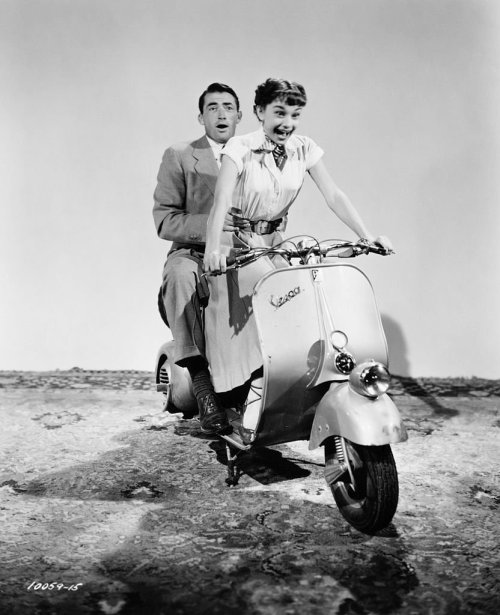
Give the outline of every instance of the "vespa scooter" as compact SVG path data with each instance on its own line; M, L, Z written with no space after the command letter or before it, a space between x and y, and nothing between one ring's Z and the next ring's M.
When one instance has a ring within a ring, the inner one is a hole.
M387 345L372 287L366 275L357 267L334 259L371 253L386 254L382 247L363 241L330 240L321 242L302 235L270 248L254 248L240 251L229 263L228 270L243 266L265 256L279 255L287 260L291 266L273 270L258 281L253 293L253 306L262 351L263 375L252 381L246 402L226 410L233 430L230 435L219 436L226 441L228 456L228 484L233 485L238 481L237 458L245 451L258 446L270 446L300 440L309 440L309 450L323 445L325 454L325 477L341 514L354 528L371 535L389 525L396 511L399 494L397 469L390 445L408 439L396 406L387 393L390 385ZM161 346L157 357L156 370L157 389L164 394L164 408L170 412L182 412L187 416L195 416L197 408L187 370L172 363L173 341Z

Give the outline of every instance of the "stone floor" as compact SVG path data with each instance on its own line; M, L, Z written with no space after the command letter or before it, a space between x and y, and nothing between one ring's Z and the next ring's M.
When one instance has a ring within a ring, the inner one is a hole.
M309 452L306 443L299 442L257 451L243 460L244 473L237 487L226 487L223 448L219 442L202 436L196 421L162 413L151 372L103 372L74 369L47 373L0 372L0 404L3 427L0 436L0 516L2 527L0 554L0 614L83 614L247 615L500 614L500 382L477 379L464 380L395 378L392 393L408 427L409 441L393 447L400 478L400 501L393 525L378 536L366 536L352 529L340 515L324 482L322 450Z

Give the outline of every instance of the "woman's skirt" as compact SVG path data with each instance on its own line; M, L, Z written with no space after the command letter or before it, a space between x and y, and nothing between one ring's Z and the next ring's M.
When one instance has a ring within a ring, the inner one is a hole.
M214 387L217 392L229 391L249 380L252 373L262 366L263 361L255 319L252 306L252 300L255 284L267 273L277 267L268 257L262 257L250 265L216 276L209 276L210 297L205 313L205 327L206 349ZM269 247L282 241L282 235L278 231L268 235L258 235L251 232L223 233L223 249L228 255L233 248L265 246Z

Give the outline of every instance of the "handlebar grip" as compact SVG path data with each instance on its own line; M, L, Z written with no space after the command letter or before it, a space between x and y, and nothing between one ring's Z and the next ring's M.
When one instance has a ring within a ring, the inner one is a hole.
M370 252L381 255L385 256L396 253L393 251L395 250L389 250L385 248L378 244L373 244L370 248Z

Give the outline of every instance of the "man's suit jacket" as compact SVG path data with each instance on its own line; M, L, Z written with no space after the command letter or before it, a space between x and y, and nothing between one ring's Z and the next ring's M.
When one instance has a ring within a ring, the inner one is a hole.
M212 207L216 181L219 170L214 155L207 138L203 137L190 143L179 143L167 149L164 154L157 178L158 182L154 195L153 217L159 237L173 242L172 251L181 247L204 247L206 240L206 230L208 215Z

